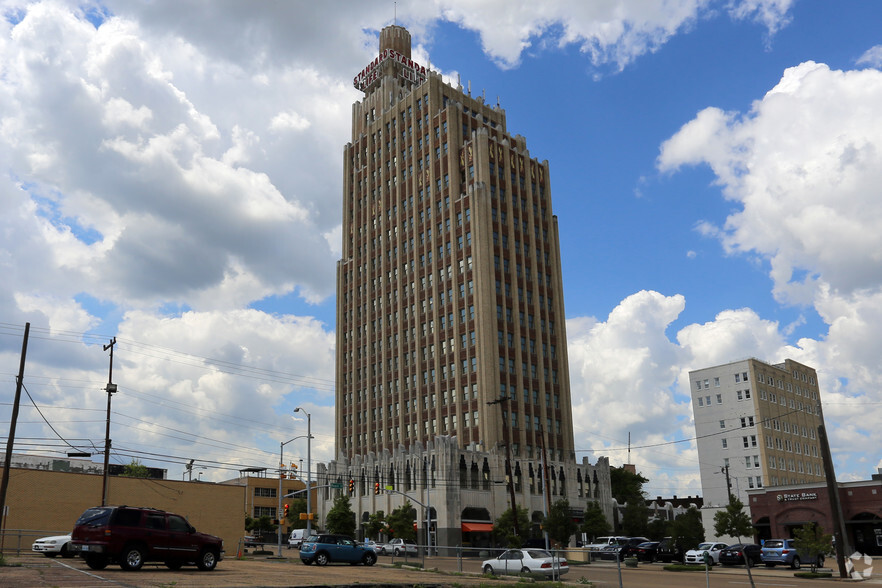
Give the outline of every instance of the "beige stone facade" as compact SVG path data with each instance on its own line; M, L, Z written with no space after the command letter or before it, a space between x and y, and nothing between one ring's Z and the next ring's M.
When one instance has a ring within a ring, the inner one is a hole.
M444 82L440 76L409 61L410 36L404 28L392 26L380 33L380 56L356 77L356 86L364 90L365 98L352 106L352 140L344 149L343 255L338 265L336 453L347 458L428 442L440 435L454 437L461 448L473 444L489 449L509 440L513 455L535 460L543 443L553 460L574 459L574 448L557 218L552 213L549 166L532 157L524 138L507 132L505 111ZM505 404L487 405L503 395Z

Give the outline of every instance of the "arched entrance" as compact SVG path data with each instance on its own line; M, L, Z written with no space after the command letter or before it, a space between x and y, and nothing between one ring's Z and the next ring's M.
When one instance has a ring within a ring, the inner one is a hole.
M855 550L866 555L882 555L882 518L870 512L863 512L856 515L846 522L846 527L849 535L851 536Z

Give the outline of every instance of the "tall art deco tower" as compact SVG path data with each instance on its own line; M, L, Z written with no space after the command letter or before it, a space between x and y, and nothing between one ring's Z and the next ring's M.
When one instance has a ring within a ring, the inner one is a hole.
M508 134L505 111L444 82L441 77L412 61L410 32L397 25L381 30L379 56L353 79L365 97L352 108L352 139L344 149L343 216L343 254L337 276L336 450L339 460L427 443L437 436L455 437L458 447L492 447L508 442L514 458L537 460L543 445L549 460L572 460L574 449L558 227L552 208L548 162L531 158L524 137Z

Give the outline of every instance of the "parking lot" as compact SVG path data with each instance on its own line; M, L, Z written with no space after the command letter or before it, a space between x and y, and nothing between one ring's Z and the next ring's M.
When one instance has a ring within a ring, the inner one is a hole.
M81 587L104 586L148 587L263 586L367 586L464 586L519 585L519 578L513 577L492 581L480 574L481 560L476 558L431 557L425 561L429 571L394 567L393 563L405 563L404 558L381 557L378 564L372 567L337 564L324 567L306 566L300 562L296 551L285 550L283 559L264 556L231 557L221 562L214 572L201 572L193 567L172 571L161 565L148 564L138 572L125 572L114 564L101 571L90 570L81 559L51 559L36 555L7 556L8 567L0 568L0 587L19 587L72 586ZM662 563L642 564L637 568L622 568L623 584L628 587L675 588L704 588L705 573L686 573L664 572ZM596 562L589 565L573 565L563 580L574 585L590 580L595 586L614 588L618 586L618 570L615 562ZM761 566L753 569L756 586L805 586L809 588L822 588L840 580L802 580L794 578L792 570L780 568L768 569ZM746 572L743 567L725 568L716 565L710 573L710 583L715 586L747 584ZM408 563L421 563L422 559L408 558ZM869 583L876 584L881 580L872 577Z

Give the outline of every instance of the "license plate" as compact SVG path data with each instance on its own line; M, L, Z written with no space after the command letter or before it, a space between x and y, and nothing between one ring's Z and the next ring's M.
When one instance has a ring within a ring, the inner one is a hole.
M89 551L89 547L88 545L84 545L79 549L82 551Z

